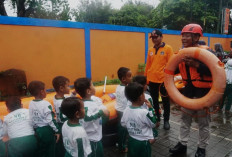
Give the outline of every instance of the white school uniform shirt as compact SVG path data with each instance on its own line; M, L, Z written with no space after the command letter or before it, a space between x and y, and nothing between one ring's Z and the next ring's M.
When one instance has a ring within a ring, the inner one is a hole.
M56 118L57 123L65 123L63 122L68 119L67 118L63 113L62 115L61 109L61 105L63 101L66 97L62 98L55 98L55 97L54 95L53 102L55 110Z
M52 106L48 101L44 100L32 100L29 105L29 110L31 121L32 119L32 124L34 128L40 127L49 126L57 133L58 131L58 127L53 114L54 114L52 110Z
M102 120L101 116L99 116L89 121L87 121L83 119L80 120L80 122L86 131L87 134L90 141L98 142L99 141L102 139ZM99 111L102 109L106 109L106 107L102 104L93 100L88 100L90 101L84 101L84 106L86 111L87 109L87 113L84 118L89 117L99 114Z
M118 85L116 89L116 102L115 109L118 111L122 112L126 109L128 101L125 95L125 86L123 85Z
M64 99L70 97L76 97L76 94L75 96L72 92L70 95L64 95L64 98L56 98L54 95L53 100L53 101L56 117L57 124L58 123L65 123L63 122L67 120L67 117L63 114L62 113L60 107L61 109L61 105Z
M18 109L9 113L9 114L4 117L3 127L4 133L5 136L7 133L10 139L15 138L32 135L34 135L34 132L33 127L31 123L31 121L29 117L29 110L24 108L19 108L21 109Z
M65 121L62 128L63 143L65 148L68 153L74 157L82 156L86 157L92 152L90 144L90 142L87 135L85 130L80 124L76 124L76 125L68 123L68 121Z
M103 105L102 99L96 96L92 95L91 97L91 101L92 100L97 103L99 104L97 105L101 105L99 106Z
M226 76L227 85L228 84L232 84L232 66L228 65L228 64L227 62L225 70Z
M2 140L3 136L3 123L1 119L0 120L0 140Z
M155 116L154 114L154 110L148 111L147 109L143 109L140 107L138 107L128 106L125 110L122 117L121 122L121 124L122 126L127 128L128 132L131 137L140 141L148 140L150 139L154 139L152 128L156 127L155 126L155 123L152 121L150 120Z

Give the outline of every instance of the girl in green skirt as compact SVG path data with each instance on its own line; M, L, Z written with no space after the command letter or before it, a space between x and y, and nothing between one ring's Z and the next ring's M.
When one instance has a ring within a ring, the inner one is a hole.
M4 118L3 127L3 133L4 135L8 135L9 139L7 146L8 154L9 157L30 157L35 156L35 154L37 147L37 143L36 139L34 135L34 131L29 117L29 110L27 109L22 108L21 101L19 97L9 97L6 101L6 106L9 112L9 114Z

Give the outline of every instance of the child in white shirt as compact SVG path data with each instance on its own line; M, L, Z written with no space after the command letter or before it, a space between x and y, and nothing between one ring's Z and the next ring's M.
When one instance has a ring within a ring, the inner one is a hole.
M43 156L54 157L55 155L55 143L59 141L60 133L60 131L55 119L54 118L54 113L52 107L52 105L47 101L42 99L46 98L45 84L43 82L39 81L33 81L29 83L28 88L29 92L36 98L30 102L29 107L30 119L32 120L32 124L35 130L37 138L38 138L38 154L39 156ZM56 140L55 138L56 135Z
M66 152L65 156L82 157L87 157L92 152L89 140L85 130L80 123L79 120L85 117L85 112L84 105L82 101L75 97L70 97L65 99L64 99L61 105L61 109L62 113L66 115L68 119L68 120L64 122L62 129L63 141Z
M13 96L15 97L9 97L6 101L6 105L7 109L10 113L4 117L3 128L3 134L8 136L9 138L7 149L8 151L8 156L16 156L29 157L34 156L37 148L37 141L34 135L34 131L32 125L31 126L31 121L29 117L29 110L22 107L21 101L19 97Z
M125 90L125 94L128 100L132 102L132 105L127 107L124 112L121 120L121 124L122 126L127 128L129 134L128 147L128 156L133 157L147 157L151 156L151 148L150 144L154 142L153 130L151 129L155 127L156 120L153 107L152 106L145 98L144 91L144 87L141 85L135 82L136 83L131 83L126 86ZM145 101L147 105L149 109L149 110L140 107L144 104Z
M149 101L153 108L154 108L153 102L152 98L149 94L145 93L147 90L147 80L145 76L141 75L136 75L138 76L133 77L133 82L136 82L140 84L144 87L144 91L145 98L148 102ZM155 139L159 138L158 137L158 130L155 128L153 128L153 134ZM144 101L144 104L140 107L148 110L149 110L149 109L146 103ZM156 123L156 127L158 127L158 125L160 124ZM156 120L157 122L157 118L155 115Z
M227 114L231 113L230 112L232 101L232 59L230 59L229 61L228 59L226 66L225 65L226 79L226 88L223 96L222 103L220 105L220 109L222 109L224 105L225 100L227 99L226 105L225 108L225 113Z
M54 88L56 92L56 94L53 99L54 109L55 107L56 120L60 130L62 129L63 124L67 119L67 118L61 111L61 103L62 103L64 99L68 97L67 95L65 97L65 94L68 94L70 93L70 89L69 84L70 83L69 79L63 76L57 76L53 79L52 83ZM55 151L56 157L64 157L65 153L65 149L63 144L62 133L59 140L56 144L56 149Z
M126 97L125 96L125 86L129 83L131 82L132 78L132 73L129 68L124 67L120 67L117 72L119 80L120 80L121 84L117 86L116 91L116 103L115 108L117 112L118 120L118 147L120 152L122 152L126 153L127 152L126 139L128 138L126 138L128 134L126 129L123 127L122 127L120 122L124 111L126 109L128 101Z
M102 142L101 143L102 135L102 117L105 116L109 116L109 112L104 105L99 102L95 101L90 98L94 95L95 95L95 89L91 80L87 78L79 78L74 82L74 86L77 93L81 96L84 103L85 111L85 116L81 123L86 131L87 134L90 141L92 152L89 157L102 157L104 156Z

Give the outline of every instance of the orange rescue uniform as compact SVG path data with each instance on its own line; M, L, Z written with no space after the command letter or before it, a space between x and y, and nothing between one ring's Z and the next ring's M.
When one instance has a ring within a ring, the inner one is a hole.
M145 71L145 76L147 77L147 81L150 82L159 83L163 83L164 81L164 69L168 61L173 54L173 50L172 50L171 46L167 45L164 43L158 49L158 51L156 48L152 47L148 50L147 61Z
M203 75L201 77L200 73L198 73L197 69L193 67L189 67L190 78L189 79L188 77L187 70L186 72L186 67L184 62L183 62L179 64L179 69L184 83L186 84L188 80L188 78L190 82L191 81L194 86L198 88L211 88L212 84L212 78L211 76Z

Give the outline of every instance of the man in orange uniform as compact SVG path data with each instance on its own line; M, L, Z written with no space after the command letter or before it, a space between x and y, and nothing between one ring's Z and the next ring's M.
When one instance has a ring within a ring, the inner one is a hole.
M211 87L212 83L212 77L210 72L207 66L201 62L192 58L186 56L183 60L179 65L179 70L183 80L185 84L185 87L182 94L190 98L198 98L202 97L208 93ZM193 117L198 116L199 133L198 148L195 157L205 157L205 149L208 144L208 141L210 137L210 133L209 126L210 118L208 114L204 110L200 110L196 111L187 109L182 107L182 111L183 109L181 120L182 120L180 128L179 141L177 145L169 150L169 152L176 156L178 156L183 153L186 153L187 149L187 145L190 134L190 129ZM193 47L199 47L198 42L202 34L202 29L200 25L196 24L188 24L183 28L181 33L182 37L182 43L184 48Z
M149 85L150 93L154 103L154 107L157 117L158 123L160 122L159 103L158 99L159 97L159 91L163 94L161 95L163 104L164 112L163 117L164 115L164 129L169 131L170 127L169 121L170 113L170 105L169 98L166 93L166 90L163 84L164 80L164 69L168 61L173 54L173 52L172 47L162 42L163 37L161 32L158 30L153 30L150 37L151 38L153 43L154 43L154 47L152 47L148 50L147 61L145 71L145 77L146 75L148 82L149 80Z

